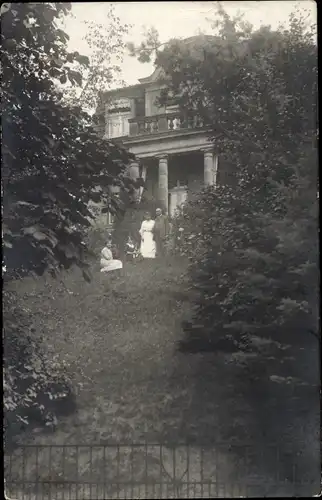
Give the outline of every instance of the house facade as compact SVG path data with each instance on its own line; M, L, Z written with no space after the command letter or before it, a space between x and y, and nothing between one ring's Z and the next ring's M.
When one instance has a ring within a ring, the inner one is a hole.
M156 102L163 88L167 86L160 69L156 69L150 77L140 79L138 84L104 93L101 99L101 105L98 115L100 119L100 132L104 138L121 143L123 147L135 155L136 159L131 165L130 174L132 178L143 177L145 184L143 195L145 199L157 201L160 205L169 215L173 215L177 207L197 194L204 185L216 185L218 169L218 157L214 152L213 144L209 142L207 131L198 117L182 117L177 106L159 107Z

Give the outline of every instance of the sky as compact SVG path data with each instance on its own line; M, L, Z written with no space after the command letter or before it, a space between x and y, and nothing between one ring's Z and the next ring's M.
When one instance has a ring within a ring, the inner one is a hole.
M214 2L208 1L179 1L170 2L158 1L134 2L112 2L115 10L115 14L119 17L122 24L131 24L132 26L125 40L138 44L144 39L144 27L155 27L159 33L160 41L165 42L171 38L185 38L197 34L200 30L208 34L212 32L210 25L206 18L212 15L214 11ZM290 1L286 0L278 1L225 1L221 2L229 15L234 15L238 12L244 13L244 19L252 23L255 29L259 28L261 24L270 25L274 30L280 22L287 24L289 14L297 7L306 11L311 22L316 23L317 17L317 9L315 0ZM76 50L85 55L90 55L90 50L84 39L85 27L83 23L86 19L104 24L107 23L107 13L110 3L106 2L72 2L72 9L73 18L66 18L65 23L65 30L70 36L69 46L71 50ZM153 63L141 63L126 54L121 65L122 72L121 76L127 85L138 84L138 79L149 76L154 70ZM111 88L121 86L116 81Z

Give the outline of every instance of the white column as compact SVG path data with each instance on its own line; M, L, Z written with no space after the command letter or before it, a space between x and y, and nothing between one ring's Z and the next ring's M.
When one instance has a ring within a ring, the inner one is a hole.
M216 188L217 184L217 180L218 164L218 155L214 155L213 158L213 184Z
M204 183L207 187L208 186L213 184L213 165L214 167L213 160L213 154L212 150L204 150Z
M159 160L159 167L158 171L159 175L158 178L159 196L159 200L162 205L162 209L168 212L168 156L166 155L158 156Z
M129 174L130 178L134 180L138 179L140 175L139 168L139 163L136 161L132 161L129 168ZM137 189L136 191L135 189L134 197L136 201L139 201L140 195L139 189Z
M171 217L172 216L174 216L174 214L177 204L177 194L175 190L171 190L170 195L170 205L169 209Z
M144 183L146 182L147 170L146 166L141 164L141 169L139 170L140 176L143 179ZM138 201L141 202L142 196L144 189L143 185L142 187L139 188L139 196Z

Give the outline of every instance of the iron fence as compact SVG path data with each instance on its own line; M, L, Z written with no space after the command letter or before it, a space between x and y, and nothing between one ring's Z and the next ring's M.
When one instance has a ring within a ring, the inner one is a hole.
M304 478L291 451L281 453L278 446L271 446L255 453L252 446L238 445L195 446L189 445L176 446L153 444L105 445L31 445L21 446L10 453L5 453L5 485L7 498L18 500L75 500L181 498L234 498L258 496L305 496L313 489L312 478Z

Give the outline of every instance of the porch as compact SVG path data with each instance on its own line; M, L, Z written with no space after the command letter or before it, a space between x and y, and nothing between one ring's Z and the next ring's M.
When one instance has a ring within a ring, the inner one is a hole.
M143 136L140 134L123 139L123 145L136 155L137 161L132 162L130 169L130 176L135 179L142 176L146 184L144 192L144 198L157 201L165 212L173 215L177 207L196 194L205 185L215 185L217 179L218 157L209 141L207 134L204 130L188 129L179 129L174 129L169 133L160 134L160 132L156 135L147 131Z
M163 210L173 216L177 207L181 205L186 201L192 199L201 189L206 184L215 184L216 168L217 157L213 155L212 151L192 151L192 152L164 155L156 157L147 158L136 163L132 163L130 175L134 178L141 176L145 181L145 187L143 193L144 199L148 201L157 201ZM142 195L141 191L138 196Z

